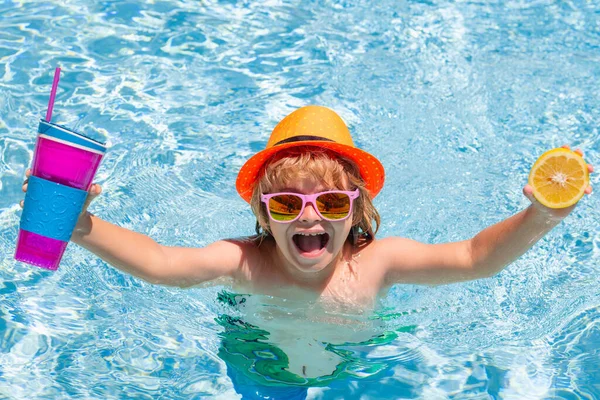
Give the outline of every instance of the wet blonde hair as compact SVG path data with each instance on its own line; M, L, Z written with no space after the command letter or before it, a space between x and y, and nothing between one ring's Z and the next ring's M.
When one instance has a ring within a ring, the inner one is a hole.
M283 152L267 162L263 168L259 179L254 187L250 204L257 219L256 232L259 236L270 236L269 219L265 205L261 200L261 195L270 193L277 187L288 186L298 179L309 178L321 183L325 187L333 189L350 190L359 189L359 197L354 200L352 222L353 228L351 232L355 237L362 234L369 239L373 239L380 224L380 217L365 187L365 183L360 174L358 167L352 162L340 157L333 152L317 147L298 147ZM349 188L343 187L344 179L348 182ZM375 222L375 227L373 230L373 222Z

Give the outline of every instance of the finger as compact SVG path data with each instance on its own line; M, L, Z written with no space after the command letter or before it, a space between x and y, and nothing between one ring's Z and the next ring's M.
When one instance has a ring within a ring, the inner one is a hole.
M87 210L87 209L91 203L102 191L102 190L101 186L97 184L93 184L90 188L88 192L88 195L84 204L83 210Z
M23 208L24 206L24 200L21 200L19 203L20 207Z
M31 174L31 168L27 168L25 172L25 176L28 178Z
M568 150L570 150L570 146L565 144L566 145L564 145L560 147L564 148Z
M592 186L589 186L585 189L585 193L589 195L590 194L591 194L593 190Z
M583 151L581 149L577 148L574 152L578 154L582 157L583 157Z
M22 191L25 192L27 191L28 183L27 179L23 184L22 187Z
M588 171L589 173L593 173L594 171L594 167L592 165L588 164L587 167L588 167Z
M528 185L525 185L523 189L523 193L532 203L537 201L533 195L533 188L531 185L527 184Z
M99 195L102 191L102 189L100 185L98 184L94 184L90 187L89 194L94 197L95 197Z

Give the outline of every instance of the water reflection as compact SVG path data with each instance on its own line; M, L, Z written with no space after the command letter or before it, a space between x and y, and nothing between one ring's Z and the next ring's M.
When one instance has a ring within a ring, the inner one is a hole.
M413 326L400 328L395 331L387 331L380 316L376 314L367 315L333 312L318 304L292 301L277 297L237 294L223 290L218 296L218 301L229 309L215 319L222 328L219 356L227 365L228 374L239 393L271 393L275 389L280 396L285 388L292 393L285 392L286 397L297 396L306 392L306 388L327 386L336 381L358 380L384 375L389 368L389 361L397 359L403 352L396 342L392 356L377 353L396 340L399 332L411 333L417 328Z

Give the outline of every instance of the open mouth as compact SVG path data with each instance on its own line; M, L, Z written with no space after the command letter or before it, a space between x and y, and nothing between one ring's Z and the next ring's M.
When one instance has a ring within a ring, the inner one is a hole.
M324 232L322 233L298 233L293 236L293 241L296 247L301 254L305 256L315 256L319 255L326 246L329 240L329 234Z

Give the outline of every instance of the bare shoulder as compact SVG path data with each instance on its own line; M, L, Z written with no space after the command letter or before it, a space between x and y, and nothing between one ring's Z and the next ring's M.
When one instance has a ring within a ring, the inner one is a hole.
M257 280L259 276L265 275L270 268L272 259L271 255L275 250L275 241L270 237L251 236L242 238L230 239L222 241L227 243L231 246L236 246L239 253L240 263L235 276L237 282L243 284Z
M410 257L413 252L411 250L416 242L398 237L389 237L382 239L374 239L361 246L357 246L355 253L360 257L363 262L367 262L370 266L371 272L377 270L385 274L390 267L397 264L397 260L400 260L406 257Z
M447 283L464 280L468 273L471 266L471 258L469 241L433 244L422 243L411 239L398 237L390 237L377 241L375 250L378 258L380 267L384 270L386 277L385 281L387 286L398 283L434 284Z
M256 263L260 257L257 242L253 237L241 238L219 240L204 247L193 248L189 247L162 247L169 264L161 270L160 276L156 278L156 282L186 287L202 284L222 278L232 278L236 280L243 277L244 271L248 266Z
M377 239L376 243L378 250L383 251L395 249L399 248L407 249L416 245L420 243L407 238L391 236L393 237L389 237L381 239Z
M394 263L399 258L410 258L423 244L410 239L399 237L389 237L381 239L373 240L370 251L377 255L378 261L383 265Z
M264 240L256 236L248 236L250 237L245 237L225 239L215 242L208 247L214 246L220 257L226 258L232 258L237 267L242 269L246 267L260 263L260 261L263 256L261 246L263 244Z

